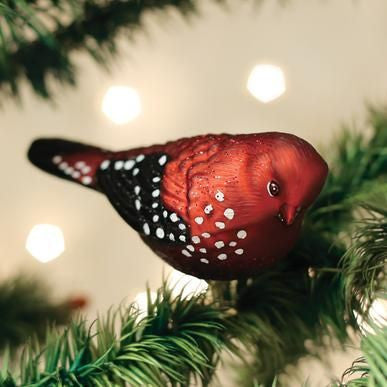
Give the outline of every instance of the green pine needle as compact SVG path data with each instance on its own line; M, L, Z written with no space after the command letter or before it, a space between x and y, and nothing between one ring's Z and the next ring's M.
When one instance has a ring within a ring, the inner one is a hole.
M169 10L174 9L178 11L184 16L195 14L197 10L197 0L187 0L130 1L122 0L113 1L105 0L100 1L90 0L52 0L39 2L20 0L0 1L0 91L7 96L20 97L20 85L24 79L28 81L37 95L44 98L53 98L52 83L53 78L61 84L75 85L77 81L77 70L71 55L77 51L83 51L92 57L99 65L108 68L112 58L117 54L117 38L126 34L131 39L134 32L143 27L143 15L152 11L167 15Z
M214 362L226 340L224 318L219 310L206 303L204 295L187 299L180 296L174 297L166 284L158 291L156 300L149 304L147 317L141 319L138 312L133 305L109 314L104 320L98 319L95 324L88 325L84 320L75 320L65 332L55 329L49 331L44 349L37 343L26 347L20 366L23 371L19 379L12 376L3 379L0 385L31 386L55 386L59 385L72 386L124 386L128 384L132 386L150 385L154 386L177 385L187 385L196 379L204 384L208 383L214 370ZM118 322L120 326L119 333L115 329Z
M343 274L345 277L345 296L347 303L348 311L355 311L362 316L366 317L369 308L377 297L387 296L386 268L387 260L387 189L384 194L374 196L372 201L362 203L361 207L364 211L362 220L357 222L357 226L353 234L353 239L351 245L342 258L340 265L343 269Z
M340 382L335 383L335 386L342 387L385 387L387 383L387 327L372 325L373 332L363 337L361 344L361 349L364 356L354 361L351 367L344 372Z

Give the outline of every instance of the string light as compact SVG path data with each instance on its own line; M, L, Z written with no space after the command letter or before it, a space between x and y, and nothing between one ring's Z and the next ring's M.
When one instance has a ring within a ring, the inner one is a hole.
M65 245L63 233L61 229L57 226L49 224L38 224L33 227L29 233L26 242L26 248L29 253L40 262L45 263L57 258L63 253L65 249Z
M135 119L141 112L141 101L138 92L133 88L122 86L113 86L108 89L103 98L102 105L102 111L108 118L116 124L119 125L125 124Z
M270 102L280 97L286 90L285 76L281 68L277 66L269 64L261 64L255 66L251 72L247 84L247 88L252 95L260 101L264 103Z

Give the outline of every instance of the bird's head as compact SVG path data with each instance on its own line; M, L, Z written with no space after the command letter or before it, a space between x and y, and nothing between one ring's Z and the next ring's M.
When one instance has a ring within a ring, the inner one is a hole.
M257 162L262 168L259 174L256 187L259 192L260 199L264 199L265 207L263 211L268 216L274 216L283 224L287 226L291 225L297 220L301 213L311 205L317 197L323 187L328 171L328 167L325 161L313 147L307 142L296 136L284 133L276 133L276 135L269 133L264 151L257 154Z

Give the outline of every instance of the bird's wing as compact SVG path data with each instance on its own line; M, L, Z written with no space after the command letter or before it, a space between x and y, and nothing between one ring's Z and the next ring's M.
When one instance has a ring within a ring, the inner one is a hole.
M253 178L250 174L248 166L249 158L244 144L229 144L225 146L213 146L206 152L201 153L189 169L187 174L188 188L187 192L188 204L187 208L188 216L191 221L191 235L213 236L222 235L226 232L235 234L236 230L248 224L251 217L251 209L255 207L256 199L254 190L250 185Z
M101 191L105 193L112 205L127 223L144 237L153 238L161 242L172 243L184 243L188 238L187 227L183 220L175 213L167 209L164 205L161 198L161 187L164 169L168 160L168 154L159 152L146 155L142 154L128 157L123 156L102 162L97 175L98 183Z

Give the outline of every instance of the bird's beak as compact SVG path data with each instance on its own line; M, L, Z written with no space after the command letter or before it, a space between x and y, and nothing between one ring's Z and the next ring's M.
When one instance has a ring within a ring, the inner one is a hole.
M284 203L280 208L280 210L278 214L278 218L279 218L281 222L288 226L292 225L294 222L299 212L299 207L294 206Z

